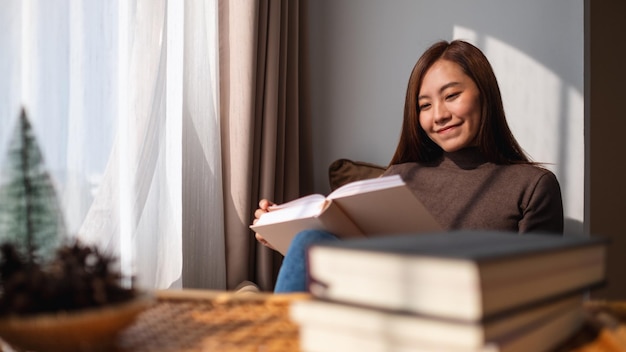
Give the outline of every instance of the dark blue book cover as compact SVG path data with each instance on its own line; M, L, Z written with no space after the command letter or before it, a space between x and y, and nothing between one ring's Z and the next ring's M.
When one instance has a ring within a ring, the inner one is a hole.
M377 252L385 252L403 255L438 256L452 258L480 260L487 260L508 259L516 256L535 255L540 253L578 248L582 246L604 246L608 241L602 237L574 236L564 236L553 234L522 234L492 231L475 231L456 231L427 234L399 234L395 236L390 236L361 239L351 239L343 241L336 241L320 244L323 246L334 247L347 250L355 250Z

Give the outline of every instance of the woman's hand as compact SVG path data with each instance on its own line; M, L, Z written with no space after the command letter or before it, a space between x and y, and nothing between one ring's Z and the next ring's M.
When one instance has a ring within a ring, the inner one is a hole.
M261 216L263 214L269 212L269 207L273 205L274 205L274 203L266 199L262 199L259 203L259 208L254 212L255 219L253 220L253 224L256 223ZM267 242L259 233L255 233L255 238L262 244L270 249L277 250Z

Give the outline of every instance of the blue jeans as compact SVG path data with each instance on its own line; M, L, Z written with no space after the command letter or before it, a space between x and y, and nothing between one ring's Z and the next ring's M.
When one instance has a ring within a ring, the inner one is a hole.
M307 291L307 270L306 266L307 262L306 256L309 246L325 241L339 240L336 236L326 231L320 230L304 230L296 235L292 241L284 258L280 269L274 291L276 293L301 292Z

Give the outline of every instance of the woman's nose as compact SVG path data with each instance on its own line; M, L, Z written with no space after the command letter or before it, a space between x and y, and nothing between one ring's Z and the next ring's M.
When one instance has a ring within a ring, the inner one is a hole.
M437 124L442 124L448 121L451 117L451 115L449 111L445 106L445 104L435 104L434 107L434 122Z

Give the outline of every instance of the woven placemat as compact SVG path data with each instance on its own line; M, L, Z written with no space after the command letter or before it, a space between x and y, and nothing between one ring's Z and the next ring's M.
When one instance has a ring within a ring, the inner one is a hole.
M234 351L299 351L297 326L288 319L289 304L297 299L305 299L309 296L303 294L283 295L261 294L240 294L184 290L159 293L157 303L138 317L137 321L118 336L117 350L123 352L140 352L146 351L157 352Z

